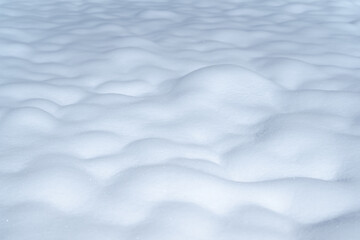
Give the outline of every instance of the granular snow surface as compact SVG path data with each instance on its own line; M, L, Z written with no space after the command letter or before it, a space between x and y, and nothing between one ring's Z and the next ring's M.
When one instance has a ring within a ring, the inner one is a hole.
M355 0L151 0L38 0L26 1L0 0L0 240L359 240L360 234L360 2Z

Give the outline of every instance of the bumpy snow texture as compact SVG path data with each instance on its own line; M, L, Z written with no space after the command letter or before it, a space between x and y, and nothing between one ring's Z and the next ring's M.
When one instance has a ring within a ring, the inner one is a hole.
M152 0L40 0L24 1L0 0L0 240L299 240L357 240L360 235L360 5L357 0L207 0Z

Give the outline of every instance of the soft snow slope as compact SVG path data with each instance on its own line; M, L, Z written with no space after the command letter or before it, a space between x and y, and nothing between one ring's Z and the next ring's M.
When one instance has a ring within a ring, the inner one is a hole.
M357 0L260 0L178 1L155 0L151 1L91 0L34 0L30 1L0 0L0 240L312 240L357 240L360 236L360 4Z

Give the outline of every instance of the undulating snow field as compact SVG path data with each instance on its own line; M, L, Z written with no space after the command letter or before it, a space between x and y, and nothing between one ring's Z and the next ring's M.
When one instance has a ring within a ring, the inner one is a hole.
M172 0L133 1L129 0L0 0L0 240L356 240L360 239L360 2L356 0Z

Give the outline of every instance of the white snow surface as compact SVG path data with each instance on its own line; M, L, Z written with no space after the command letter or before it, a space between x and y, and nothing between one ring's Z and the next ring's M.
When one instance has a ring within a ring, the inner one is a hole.
M360 3L356 0L141 0L0 0L0 240L296 240L360 240Z

